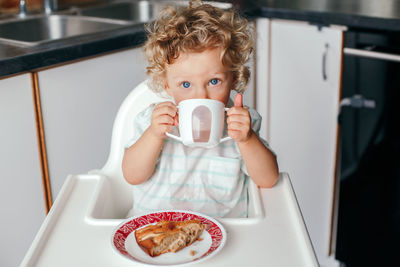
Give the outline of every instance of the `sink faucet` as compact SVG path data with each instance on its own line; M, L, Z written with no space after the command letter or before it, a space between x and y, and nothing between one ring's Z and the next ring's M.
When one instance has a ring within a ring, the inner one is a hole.
M50 14L57 9L57 0L43 0L43 9L44 13L48 15ZM28 12L27 14L26 0L20 0L19 11L18 16L22 18L27 16Z
M58 8L57 3L58 5L57 0L43 0L43 5L44 13L48 15L50 14ZM23 1L25 0L20 0Z
M25 17L26 17L27 13L26 3L25 0L20 0L19 11L18 16L22 18Z

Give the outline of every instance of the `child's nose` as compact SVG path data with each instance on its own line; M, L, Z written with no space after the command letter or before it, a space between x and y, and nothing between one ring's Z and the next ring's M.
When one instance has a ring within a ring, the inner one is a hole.
M208 93L206 89L207 88L198 88L200 89L196 90L196 94L195 98L204 99L205 99L209 98Z

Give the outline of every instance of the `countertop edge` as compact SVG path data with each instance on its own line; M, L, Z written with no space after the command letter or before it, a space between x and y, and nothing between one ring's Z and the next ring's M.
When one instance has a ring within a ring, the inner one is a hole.
M90 41L73 42L63 46L51 47L51 43L47 45L48 49L45 47L40 47L41 50L28 53L14 57L4 59L0 61L0 79L5 78L5 77L28 72L33 72L59 64L67 63L75 60L79 60L128 48L131 48L142 45L146 40L146 36L142 25L135 25L135 27L116 30L112 36L102 38L98 36Z

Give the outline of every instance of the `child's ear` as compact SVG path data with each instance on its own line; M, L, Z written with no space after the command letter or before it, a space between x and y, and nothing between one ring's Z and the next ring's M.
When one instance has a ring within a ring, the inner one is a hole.
M163 79L164 85L165 91L166 91L168 95L173 96L170 88L165 78Z

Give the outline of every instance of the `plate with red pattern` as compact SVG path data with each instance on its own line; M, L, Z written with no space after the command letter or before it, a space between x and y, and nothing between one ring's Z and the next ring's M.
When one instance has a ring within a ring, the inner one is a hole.
M189 211L177 210L171 210L169 211L157 211L139 216L132 217L125 220L113 230L112 239L112 246L117 253L133 261L152 266L160 266L177 265L181 266L206 260L217 254L222 248L226 241L226 232L224 228L219 222L212 218L203 214ZM188 220L199 220L201 223L206 224L206 228L203 232L199 239L187 247L182 249L177 252L169 252L155 257L151 257L140 248L136 241L134 231L138 229L151 224L155 224L160 221L185 221Z

